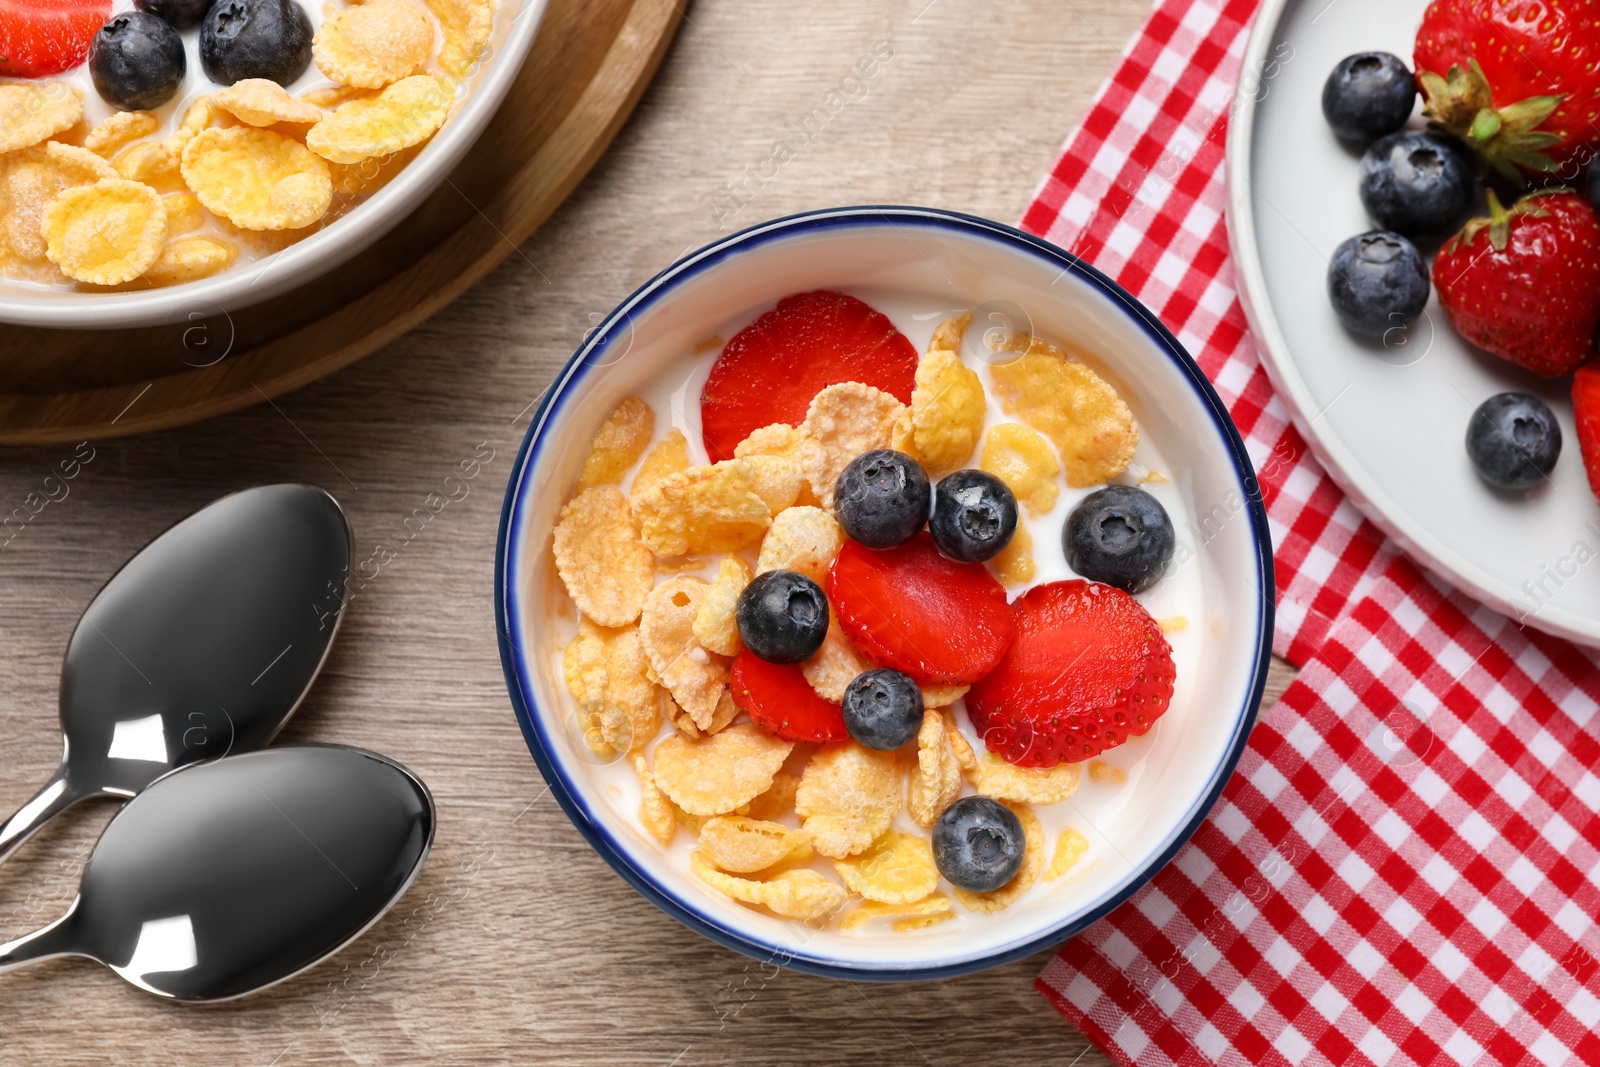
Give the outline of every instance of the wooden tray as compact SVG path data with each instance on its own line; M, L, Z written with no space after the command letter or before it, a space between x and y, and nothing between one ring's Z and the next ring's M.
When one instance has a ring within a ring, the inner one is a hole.
M215 416L302 386L366 356L428 318L487 274L542 224L595 163L633 109L671 41L683 13L674 0L551 0L528 60L487 131L445 183L405 221L344 267L296 291L244 310L195 315L192 322L137 330L77 332L0 325L0 444L49 443L141 433Z

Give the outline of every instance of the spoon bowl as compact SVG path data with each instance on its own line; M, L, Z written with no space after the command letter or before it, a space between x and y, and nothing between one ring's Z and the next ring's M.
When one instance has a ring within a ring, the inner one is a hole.
M371 752L339 746L282 746L181 768L160 779L127 804L108 824L86 866L77 898L63 918L33 934L0 946L0 972L52 957L81 956L100 961L133 985L164 998L185 1002L213 1002L245 996L285 980L341 950L386 913L415 881L431 848L436 821L433 801L425 785L401 765Z

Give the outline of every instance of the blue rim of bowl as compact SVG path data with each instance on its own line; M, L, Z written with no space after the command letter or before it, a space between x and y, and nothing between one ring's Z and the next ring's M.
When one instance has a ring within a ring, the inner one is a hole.
M1174 857L1219 799L1247 743L1264 690L1270 659L1274 612L1274 572L1265 507L1245 446L1220 397L1177 339L1125 289L1077 257L1043 239L989 219L939 209L876 205L809 211L756 224L686 255L634 291L592 332L552 382L530 424L512 469L498 530L495 581L497 637L510 698L529 750L553 794L577 829L608 864L638 892L681 923L713 941L755 959L818 976L882 982L926 980L958 976L1009 963L1070 938L1121 905ZM1258 568L1256 667L1248 695L1239 708L1231 742L1212 779L1168 843L1155 859L1086 911L990 953L941 965L871 968L851 965L747 938L693 907L635 868L599 819L593 817L548 751L543 729L524 696L527 669L512 632L518 596L509 566L513 547L523 544L518 504L545 425L572 383L606 363L601 358L634 314L648 308L679 284L739 252L802 233L885 225L950 230L999 242L1031 254L1075 276L1118 304L1183 374L1228 447L1250 518Z

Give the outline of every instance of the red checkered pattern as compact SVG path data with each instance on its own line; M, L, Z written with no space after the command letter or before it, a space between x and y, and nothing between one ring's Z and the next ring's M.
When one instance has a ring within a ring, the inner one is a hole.
M1038 986L1074 1024L1123 1064L1435 1067L1439 1065L1600 1065L1600 930L1600 686L1600 670L1573 646L1529 632L1459 594L1446 594L1399 558L1327 635L1319 655L1261 722L1223 798L1191 842L1123 907L1066 945Z
M1274 539L1279 599L1275 650L1298 664L1311 656L1350 602L1365 591L1394 553L1380 533L1355 510L1306 449L1264 374L1236 293L1225 226L1224 149L1228 117L1236 104L1240 62L1258 0L1161 0L1146 20L1024 216L1021 226L1079 254L1125 287L1156 313L1192 353L1228 405L1258 470ZM1270 92L1271 67L1261 74Z

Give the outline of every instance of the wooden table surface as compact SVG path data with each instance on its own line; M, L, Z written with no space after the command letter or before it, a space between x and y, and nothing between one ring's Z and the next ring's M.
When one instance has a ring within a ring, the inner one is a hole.
M354 600L325 672L284 737L372 746L406 763L429 783L441 808L437 849L402 905L339 958L252 1000L202 1010L163 1004L88 961L54 961L0 978L0 1064L529 1063L643 1065L906 1063L1106 1064L1031 988L1048 952L981 975L931 984L861 985L786 973L767 981L755 964L688 931L641 899L591 851L547 793L508 706L494 635L491 583L496 524L508 471L534 400L589 327L628 292L686 250L763 218L846 202L920 202L1013 222L1145 11L1147 0L810 0L697 0L639 112L568 204L490 278L429 323L359 365L274 402L186 429L96 443L76 479L46 480L72 446L0 451L0 513L31 514L0 531L0 804L9 812L45 780L60 755L54 712L60 656L82 608L120 563L166 526L221 494L257 483L306 480L327 486L348 510L364 556L384 544L394 557ZM0 869L0 941L32 929L64 911L88 848L112 809L102 804L72 811ZM468 493L414 534L401 524L463 459L492 455ZM869 79L849 78L859 59L889 55ZM793 150L773 173L775 141ZM1290 674L1277 664L1273 698Z

